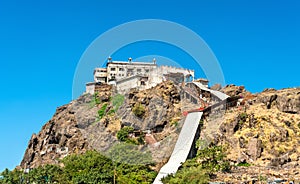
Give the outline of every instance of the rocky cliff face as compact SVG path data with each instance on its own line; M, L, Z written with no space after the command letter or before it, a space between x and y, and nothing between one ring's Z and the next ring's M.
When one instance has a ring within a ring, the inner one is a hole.
M133 90L125 96L125 100L117 110L114 100L114 93L111 86L105 85L98 89L98 93L94 96L86 94L68 104L58 108L52 119L44 125L38 134L33 134L31 138L20 166L23 168L33 168L40 165L51 164L60 164L59 160L72 153L82 153L89 149L105 152L111 148L118 141L116 135L122 126L133 126L138 131L151 130L152 145L145 145L151 152L155 161L161 162L171 154L172 148L170 145L174 145L178 132L177 130L182 122L180 107L181 100L178 89L172 82L165 82L153 88L145 91L139 91ZM145 113L139 117L134 114L133 109L137 104L145 107ZM99 111L102 111L103 117L100 117Z
M163 130L165 126L169 126L171 121L176 118L180 118L181 114L180 104L180 95L178 90L172 82L164 82L159 85L154 88L156 89L151 89L140 92L136 90L131 90L124 104L121 108L119 112L121 118L124 125L129 125L134 127L139 130L152 130L155 132L159 132ZM140 117L136 116L132 110L136 105L140 105L145 111L144 115Z
M84 152L88 147L88 143L79 129L72 103L64 106L58 108L55 114L52 119L43 126L41 130L38 134L33 134L31 138L23 159L21 163L21 168L31 168L46 164L54 163L58 163L58 159L62 158L71 153L80 153Z
M50 121L46 123L38 134L33 134L30 140L22 161L20 165L23 168L33 168L40 165L51 164L59 164L59 160L70 154L74 153L79 154L84 152L89 149L94 149L91 145L88 135L89 127L99 120L97 114L99 108L95 101L96 97L89 95L84 95L68 104L58 108ZM108 86L103 86L102 91L100 90L97 97L98 101L107 101L111 95L111 87L107 85ZM105 130L97 132L100 134Z
M246 169L242 167L236 167L231 174L219 173L217 180L232 182L249 181L254 178L258 178L261 175L267 178L272 177L276 177L290 179L291 176L300 178L300 172L299 168L300 164L300 149L299 145L300 141L300 100L300 88L295 88L279 90L269 89L265 90L261 93L253 95L248 93L241 87L230 85L221 90L232 95L239 95L244 96L244 105L228 109L223 116L211 114L205 118L203 128L200 139L205 142L223 145L227 150L227 157L234 165L247 163L252 165Z

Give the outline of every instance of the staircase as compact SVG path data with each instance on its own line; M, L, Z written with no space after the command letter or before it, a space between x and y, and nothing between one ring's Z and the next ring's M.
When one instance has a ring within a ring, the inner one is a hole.
M185 121L180 133L177 141L171 156L168 162L162 167L157 176L154 182L154 184L162 184L161 179L166 176L170 174L175 174L182 163L184 163L188 157L192 145L199 125L199 122L201 119L203 112L194 112L188 114Z

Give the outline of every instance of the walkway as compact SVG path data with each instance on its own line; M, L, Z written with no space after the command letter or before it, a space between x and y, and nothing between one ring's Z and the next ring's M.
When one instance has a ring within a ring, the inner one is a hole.
M174 149L171 156L169 160L160 170L153 184L162 184L161 179L171 174L175 174L180 166L181 166L181 164L185 162L189 154L199 125L199 121L200 121L203 114L203 112L193 112L188 114L185 121L180 133ZM194 84L199 88L202 90L208 91L209 92L216 97L222 102L228 98L229 98L229 96L221 92L209 89L205 87L205 86L198 82L191 82ZM220 104L215 104L213 105L218 105L223 103L218 103Z
M199 124L199 122L201 119L203 112L194 112L188 114L185 121L180 133L177 141L172 154L168 162L162 167L157 176L154 182L154 184L162 184L161 179L166 176L170 174L175 174L180 166L181 166L181 164L185 162L187 158L194 140Z
M228 98L229 96L219 91L209 89L205 87L205 86L198 82L191 82L194 84L202 90L210 92L212 94L218 98L222 101Z

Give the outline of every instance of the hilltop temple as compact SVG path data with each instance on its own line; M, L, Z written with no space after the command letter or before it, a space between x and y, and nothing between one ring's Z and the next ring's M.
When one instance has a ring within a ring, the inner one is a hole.
M97 88L104 84L114 85L119 93L124 93L128 91L132 88L136 88L140 90L148 89L155 86L163 81L170 80L177 84L186 82L190 82L194 80L195 74L194 70L173 67L171 66L158 66L155 59L151 62L144 62L132 61L132 58L130 58L126 61L113 61L111 57L109 57L105 68L95 68L94 73L94 81L86 84L86 93L94 94ZM199 81L201 81L203 85L208 86L208 82L205 78Z

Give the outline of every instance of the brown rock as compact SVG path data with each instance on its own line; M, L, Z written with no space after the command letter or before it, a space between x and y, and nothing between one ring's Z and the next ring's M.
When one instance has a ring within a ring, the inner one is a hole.
M248 155L250 155L251 159L255 160L261 156L262 150L262 141L260 139L256 138L252 138L249 140L248 147Z
M210 89L219 91L219 90L223 89L222 88L221 84L216 84L212 86L211 87Z
M291 160L288 154L284 154L286 155L282 155L281 157L278 157L271 159L271 161L270 165L273 166L277 166L275 167L281 166L291 161Z
M256 101L260 103L264 103L268 109L270 109L274 107L278 108L280 111L288 113L296 114L296 113L300 114L300 88L293 88L289 89L285 89L276 91L277 90L268 90L263 92L257 96Z

